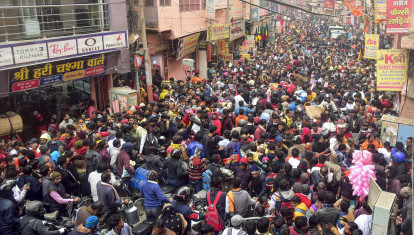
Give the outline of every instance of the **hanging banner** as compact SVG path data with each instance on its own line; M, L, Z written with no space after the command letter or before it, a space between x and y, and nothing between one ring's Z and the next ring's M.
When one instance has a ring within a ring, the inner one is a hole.
M190 54L195 52L197 44L199 39L200 33L198 33L180 39L178 47L177 56L177 60L182 58Z
M402 34L409 33L410 24L409 23L409 17L411 5L411 0L387 0L387 10L386 14L387 22L386 20L387 33L390 34Z
M16 70L9 71L10 77L11 92L17 92L37 88L42 86L55 84L64 81L70 81L85 78L93 77L106 74L106 64L107 58L104 53L99 56L91 58L82 58L75 60L63 61L55 62L27 67L23 67Z
M377 90L386 91L402 91L402 90L406 84L407 79L408 57L406 50L394 49L390 50L378 50L377 55Z
M325 8L334 9L335 3L334 1L330 0L325 0L324 2L324 6Z
M372 59L376 59L377 57L377 52L379 48L380 36L381 35L375 34L366 34L365 37L365 45L364 58Z
M223 39L219 41L217 45L217 54L224 54L226 51L226 41Z
M207 14L207 18L210 19L215 19L216 4L216 0L206 0L206 9L205 9Z
M212 45L208 44L210 45L207 45L206 51L207 57L207 62L210 62L212 58L211 59L212 55Z
M259 20L259 9L256 7L252 7L250 11L251 15L251 21L254 22L258 22Z
M214 25L209 25L207 29L207 41L213 41L217 40L226 39L230 37L230 24L212 24Z
M386 20L387 4L387 0L374 0L374 17L375 23L379 23L384 21Z
M344 0L344 3L348 10L352 11L352 15L354 15L356 17L363 16L364 14L364 9L362 3L359 1L348 0Z

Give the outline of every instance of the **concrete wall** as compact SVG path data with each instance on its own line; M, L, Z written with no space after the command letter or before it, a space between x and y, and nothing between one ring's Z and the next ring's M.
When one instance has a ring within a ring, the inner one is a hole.
M124 0L106 0L110 3L109 6L109 11L108 16L110 23L110 30L115 31L124 30L128 30L127 16L126 5ZM117 71L112 70L107 73L115 73L113 72L122 73L120 74L130 72L130 61L129 48L121 50L117 64Z
M205 10L192 11L180 12L179 9L178 2L172 1L171 6L158 7L158 32L172 31L167 36L168 39L176 39L182 37L198 32L202 31L207 29L207 22L205 18L206 14Z

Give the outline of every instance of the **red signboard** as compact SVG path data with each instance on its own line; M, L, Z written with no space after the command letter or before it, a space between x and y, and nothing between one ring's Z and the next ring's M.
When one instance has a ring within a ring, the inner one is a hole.
M35 80L31 80L20 82L14 83L12 86L12 92L16 92L29 89L36 88L40 85L39 84L40 80L38 79L33 79Z
M334 8L335 2L331 0L325 0L324 3L325 8L335 9Z
M85 74L85 76L89 76L102 73L105 72L105 66L100 66L98 67L90 68L86 69Z
M388 34L398 34L409 33L409 29L410 27L409 23L409 19L411 4L411 0L387 0L387 8L386 12L387 16L386 25Z

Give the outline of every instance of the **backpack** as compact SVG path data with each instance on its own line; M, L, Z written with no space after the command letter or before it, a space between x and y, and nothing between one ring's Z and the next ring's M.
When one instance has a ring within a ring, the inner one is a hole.
M232 229L234 228L230 227L228 229L227 235L232 235ZM238 235L242 235L245 233L243 232L245 231L241 230L236 234Z
M232 155L237 155L241 156L241 150L240 152L241 142L238 143L237 147L235 146L233 141L230 142L230 143L232 147L233 150Z
M146 155L150 154L148 150L150 146L155 146L156 148L159 144L158 138L153 134L151 132L149 135L148 133L146 140L144 144L143 150L143 154Z
M211 189L211 180L212 172L209 170L207 170L202 173L202 179L203 189L207 191L210 191Z
M280 210L281 209L285 207L287 207L293 209L292 204L291 206L291 201L284 198L283 197L281 193L279 192L281 191L278 191L279 195L279 197L281 200L281 206Z
M223 192L221 191L218 192L213 203L211 203L210 195L210 191L208 192L207 193L207 201L209 205L205 216L206 218L206 222L211 225L214 229L215 232L219 232L223 230L224 226L224 222L217 210L216 206Z
M299 208L295 208L295 213L296 211L301 213L305 215L308 221L309 221L309 217L310 218L312 214L310 213L309 208L306 212Z

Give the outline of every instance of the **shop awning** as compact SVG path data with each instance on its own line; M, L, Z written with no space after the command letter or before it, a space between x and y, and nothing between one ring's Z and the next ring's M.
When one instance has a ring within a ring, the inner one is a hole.
M149 54L153 55L154 54L164 51L168 49L168 45L164 44L162 45L160 45L149 49Z

